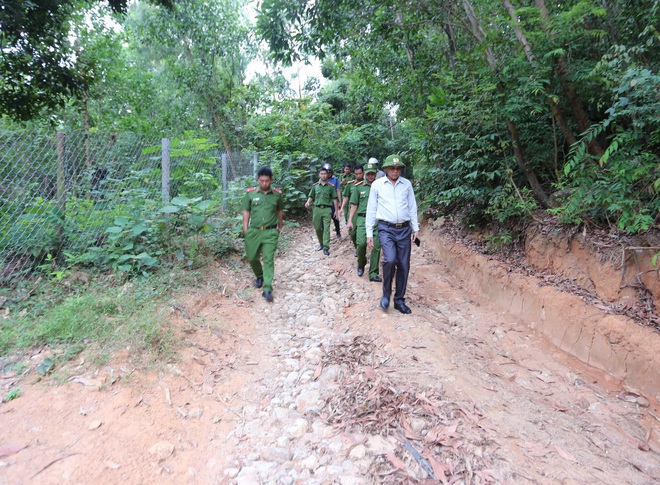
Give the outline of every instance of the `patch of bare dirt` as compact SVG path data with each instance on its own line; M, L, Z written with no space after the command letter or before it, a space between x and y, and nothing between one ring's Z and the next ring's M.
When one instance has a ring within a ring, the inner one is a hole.
M0 405L0 483L174 483L278 484L465 483L622 483L647 484L660 480L660 415L657 403L558 350L535 332L531 325L495 308L483 296L470 292L426 246L414 248L407 300L413 315L379 311L380 285L358 277L350 241L332 241L330 258L316 252L311 226L287 230L295 243L276 258L275 302L269 305L252 286L248 265L236 270L221 264L209 270L209 284L193 293L175 296L164 315L165 323L177 327L184 339L177 362L146 368L129 348L113 357L111 363L97 366L77 360L57 370L58 379L37 380L34 369L39 359L37 355L20 381L21 397Z

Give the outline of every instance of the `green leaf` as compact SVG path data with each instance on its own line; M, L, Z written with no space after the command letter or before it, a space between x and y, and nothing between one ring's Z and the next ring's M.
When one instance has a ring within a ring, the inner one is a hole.
M202 211L206 210L211 207L217 204L217 201L209 200L204 200L195 205L195 209L196 208Z
M54 367L55 363L53 359L51 358L45 358L41 363L36 369L37 373L43 376L50 372Z
M124 230L120 227L112 226L108 228L107 228L105 232L106 233L110 233L117 234L122 232Z
M189 205L191 201L187 197L183 197L179 196L180 197L176 197L171 200L171 204L175 205L176 206L180 206L184 207Z
M168 214L179 212L180 208L179 207L170 205L171 206L166 206L160 209L160 213L161 212Z
M141 224L138 224L132 228L130 232L131 236L135 237L143 233L148 229L145 225Z
M124 217L116 217L114 221L114 224L117 226L124 226L128 224L130 220L128 218Z
M132 266L133 265L127 264L123 264L125 265L119 265L118 267L121 271L128 272L131 270Z

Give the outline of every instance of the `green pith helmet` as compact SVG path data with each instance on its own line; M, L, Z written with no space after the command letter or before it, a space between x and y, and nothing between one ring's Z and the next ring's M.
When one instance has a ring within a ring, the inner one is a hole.
M365 174L370 173L377 173L378 169L378 166L375 164L371 163L364 165L364 172Z
M386 158L385 161L382 166L383 169L389 167L401 167L401 168L405 167L405 164L401 161L401 157L400 156L395 154L396 155L391 155Z

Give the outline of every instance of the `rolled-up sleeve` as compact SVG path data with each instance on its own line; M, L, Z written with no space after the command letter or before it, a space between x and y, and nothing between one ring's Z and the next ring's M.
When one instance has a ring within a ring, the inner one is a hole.
M414 192L412 185L410 185L408 193L408 203L410 219L412 230L415 232L419 231L419 226L416 200Z

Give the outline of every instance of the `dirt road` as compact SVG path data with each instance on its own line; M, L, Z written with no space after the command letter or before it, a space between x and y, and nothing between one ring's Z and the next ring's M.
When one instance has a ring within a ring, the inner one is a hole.
M493 310L479 295L470 294L424 247L414 248L407 303L413 310L412 316L378 310L380 285L358 277L352 247L347 239L332 242L330 258L316 251L311 228L288 229L292 244L276 258L275 302L268 305L252 287L247 265L219 264L205 288L172 302L162 313L186 339L177 362L147 369L136 364L139 359L128 349L100 368L76 361L59 370L60 381L36 382L23 378L21 397L0 406L0 484L46 483L355 484L386 483L500 483L651 484L660 480L660 415L654 405L547 344L524 322Z

